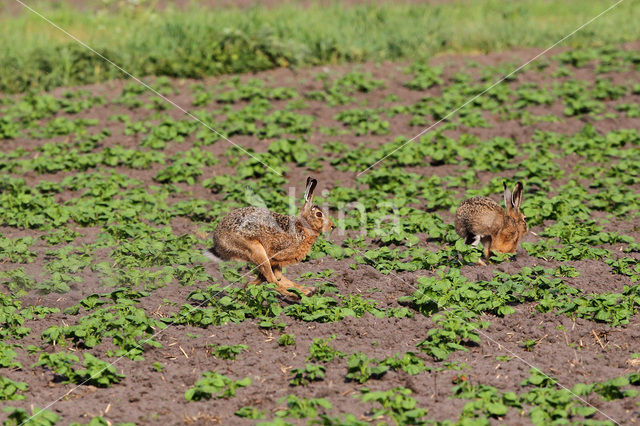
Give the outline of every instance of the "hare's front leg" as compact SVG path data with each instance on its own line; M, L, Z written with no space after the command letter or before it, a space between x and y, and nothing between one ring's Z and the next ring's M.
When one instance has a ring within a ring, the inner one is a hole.
M272 267L274 274L275 278L279 281L283 278L282 267L278 265L273 265Z
M287 286L282 283L276 278L266 251L262 244L257 241L250 241L247 245L250 252L248 256L252 262L256 264L261 275L268 282L276 284L278 292L287 297L295 297L294 294L287 291Z

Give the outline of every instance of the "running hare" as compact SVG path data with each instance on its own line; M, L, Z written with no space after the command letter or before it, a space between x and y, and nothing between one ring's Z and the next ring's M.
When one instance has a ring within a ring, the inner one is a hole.
M489 260L490 252L495 251L501 253L514 253L520 240L529 231L524 216L520 210L522 199L523 186L521 182L517 182L512 194L504 182L504 196L506 211L490 198L479 196L470 198L462 202L457 210L455 218L455 229L459 236L465 239L466 243L475 246L482 241L485 259ZM485 264L481 259L480 263Z
M248 284L258 284L266 280L277 285L277 289L281 294L290 297L295 295L287 290L294 287L307 296L315 294L316 288L298 285L282 275L282 267L291 264L299 262L306 256L320 233L330 231L334 226L332 220L318 207L313 205L313 192L317 184L316 179L308 177L306 187L304 204L298 217L286 216L264 208L250 207L235 209L222 219L213 233L213 246L207 251L222 260L236 260L253 262L259 270L257 279Z

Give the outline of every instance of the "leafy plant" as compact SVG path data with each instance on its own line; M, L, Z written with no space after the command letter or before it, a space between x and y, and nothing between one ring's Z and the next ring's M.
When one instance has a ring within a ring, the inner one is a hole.
M45 366L51 369L59 376L69 382L81 385L92 385L98 387L108 387L112 384L120 382L125 376L117 372L113 365L97 358L87 352L84 353L83 369L76 369L72 366L79 361L78 357L72 354L61 352L55 353L41 353L38 360L33 366Z
M525 339L521 344L524 349L529 352L531 352L536 345L538 344L538 340L534 339Z
M36 282L34 278L26 274L23 267L22 267L11 270L5 271L0 272L0 278L7 287L13 293L19 294L33 289L37 287Z
M380 135L389 133L389 122L381 119L379 115L374 111L368 109L364 110L356 109L352 109L343 111L335 115L334 119L350 127L354 132L356 136L369 134Z
M351 355L348 360L347 368L348 370L346 375L347 379L357 381L362 384L369 380L370 378L379 379L386 374L390 367L373 358L369 358L366 354L358 352Z
M279 346L291 346L296 344L296 340L294 335L290 334L283 334L279 337L278 342Z
M418 358L414 352L406 352L404 355L396 354L381 361L381 364L387 365L391 370L401 370L411 375L416 375L428 369L425 365L422 359Z
M3 342L0 342L0 368L22 368L22 365L16 361L12 361L18 356L17 352L13 349L12 345L7 344Z
M474 321L475 315L467 311L455 311L451 310L441 314L434 315L432 319L436 325L436 327L428 331L426 339L417 345L421 350L439 360L445 360L453 352L458 350L467 351L465 344L480 343L480 336L476 330L488 327L488 323L480 321Z
M347 355L331 347L328 343L336 338L335 334L326 339L320 338L314 339L312 344L310 345L309 350L310 354L307 358L307 360L313 360L321 362L330 362L337 357L341 358Z
M414 78L405 84L405 86L413 90L425 90L437 85L443 84L442 73L442 68L436 67L432 67L425 63L420 62L416 62L406 69L406 72L414 74Z
M306 385L314 381L320 381L324 379L326 370L326 367L321 365L311 364L306 364L304 368L295 368L291 370L292 377L290 380L290 384L293 386Z
M364 402L369 402L381 405L381 408L374 408L371 415L375 418L383 416L388 416L394 420L397 424L424 424L423 417L427 415L427 410L418 407L417 402L414 398L410 397L412 393L409 389L401 387L396 387L388 391L372 391L364 387L358 397Z
M32 411L30 415L25 409L6 406L2 410L8 414L8 420L4 423L9 426L27 425L30 426L53 426L58 422L59 416L53 412L33 406L31 409Z
M27 237L12 239L0 235L0 253L2 253L0 259L16 263L31 263L37 255L29 250L34 241L32 237Z
M211 349L211 353L218 358L222 359L226 359L235 360L238 355L243 351L247 350L249 346L242 344L236 345L208 345Z
M153 339L157 329L167 328L162 322L148 317L144 310L133 306L135 300L141 297L145 294L124 288L120 288L104 295L112 299L114 304L93 309L91 313L78 319L77 324L64 327L60 326L51 326L42 333L42 339L46 342L61 344L65 344L69 341L87 348L92 348L98 345L106 338L110 338L118 350L107 352L111 356L125 356L135 360L143 360L142 354L148 347L161 347L161 345Z
M16 382L0 375L0 400L20 400L25 399L25 396L20 393L20 391L26 391L28 387L27 383L21 382Z
M236 411L234 414L239 417L248 419L255 420L261 419L265 417L265 412L254 407L250 406L245 406Z
M101 360L86 352L85 351L83 364L85 368L74 373L78 376L73 381L98 387L107 387L112 384L120 382L125 376L117 372L114 366L110 363Z
M276 417L281 418L285 418L292 417L298 419L315 418L318 414L318 410L329 410L332 408L332 404L327 400L323 398L311 398L307 399L303 397L301 398L295 395L290 395L280 399L278 403L286 402L286 408L275 412Z
M230 398L235 396L238 388L250 386L251 380L247 377L243 379L236 381L216 372L207 371L202 374L202 379L198 380L192 388L188 389L185 393L185 399L188 401L198 401L204 399L210 399L215 396L217 398Z

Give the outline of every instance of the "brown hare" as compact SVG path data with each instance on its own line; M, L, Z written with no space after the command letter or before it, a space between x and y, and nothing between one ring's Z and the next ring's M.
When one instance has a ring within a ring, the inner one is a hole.
M332 220L318 207L313 204L313 192L317 184L316 179L308 177L306 185L305 201L298 217L286 216L264 208L248 207L232 210L218 225L213 233L213 246L207 251L222 260L235 260L253 262L258 268L258 278L248 284L258 284L264 281L276 284L278 292L289 297L295 296L287 289L296 288L309 297L316 292L315 288L302 286L282 276L282 266L300 262L307 254L320 233L330 231L334 226Z
M528 231L525 216L521 213L520 208L522 201L523 186L521 182L517 182L512 194L504 182L504 196L506 211L490 198L481 196L472 197L462 202L456 211L455 222L455 229L459 236L465 239L466 243L475 246L481 241L484 248L484 257L488 262L491 250L501 253L515 253L518 244L521 239ZM485 264L481 259L480 264Z

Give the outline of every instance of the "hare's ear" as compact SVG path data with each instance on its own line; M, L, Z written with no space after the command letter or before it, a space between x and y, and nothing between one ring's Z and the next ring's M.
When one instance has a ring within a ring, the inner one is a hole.
M522 202L523 185L521 182L517 182L514 188L514 189L511 200L513 207L517 210L519 210Z
M311 204L313 199L313 192L317 184L317 180L313 178L309 177L308 176L306 184L305 197L305 203Z
M504 196L505 208L509 211L512 207L513 209L512 194L510 190L509 190L507 186L506 181L503 181L504 192Z

